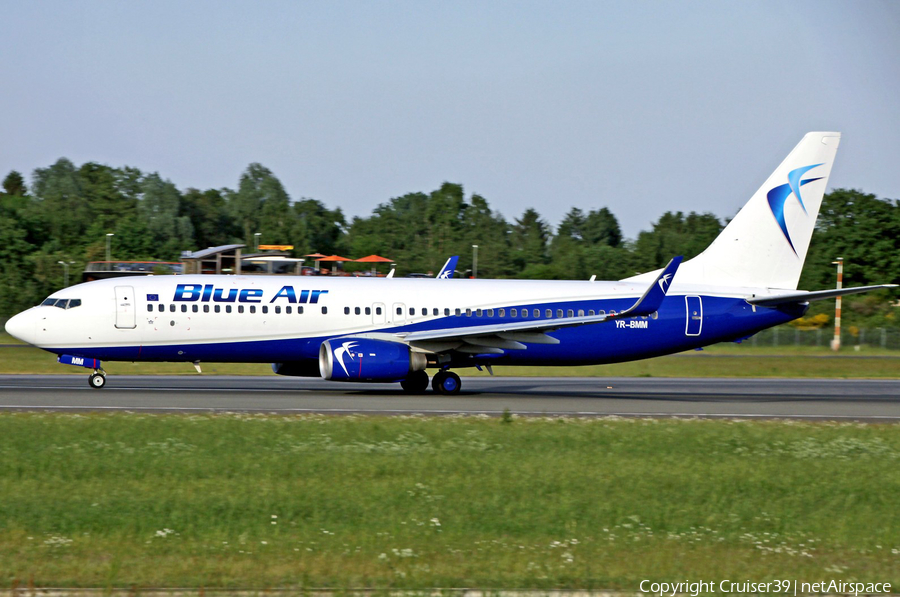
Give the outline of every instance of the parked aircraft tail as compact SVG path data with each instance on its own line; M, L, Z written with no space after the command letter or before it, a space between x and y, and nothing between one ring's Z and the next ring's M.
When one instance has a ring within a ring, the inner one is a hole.
M678 271L679 283L685 283L758 288L796 289L840 139L840 132L811 132L807 134L704 252L683 264ZM656 272L628 279L636 280L650 279Z

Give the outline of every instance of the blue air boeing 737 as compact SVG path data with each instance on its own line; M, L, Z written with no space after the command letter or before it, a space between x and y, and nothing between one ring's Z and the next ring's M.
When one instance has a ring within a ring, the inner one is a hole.
M810 302L891 285L811 292L796 289L840 138L839 132L809 132L704 252L684 263L676 256L666 268L618 281L434 280L192 275L100 280L65 288L6 322L6 330L13 336L58 355L59 362L91 369L90 386L101 389L107 382L101 361L269 362L277 374L350 382L398 382L409 392L423 392L429 384L428 369L436 370L430 382L435 391L446 394L460 392L460 379L453 369L499 365L574 365L611 363L648 358L738 339L804 315Z

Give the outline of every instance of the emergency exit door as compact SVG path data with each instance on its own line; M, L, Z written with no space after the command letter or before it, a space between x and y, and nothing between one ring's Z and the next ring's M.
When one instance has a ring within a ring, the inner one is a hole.
M116 322L115 327L119 329L134 329L136 324L134 288L130 286L115 286L116 310Z
M686 306L686 336L699 336L702 330L703 312L701 296L685 296Z

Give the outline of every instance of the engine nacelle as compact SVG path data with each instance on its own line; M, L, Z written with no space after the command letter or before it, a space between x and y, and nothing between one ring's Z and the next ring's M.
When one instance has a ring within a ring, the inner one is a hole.
M395 342L353 337L328 340L322 343L319 353L319 368L321 377L327 380L361 382L391 382L400 381L408 377L411 372L423 370L428 366L425 355L411 351L407 345Z

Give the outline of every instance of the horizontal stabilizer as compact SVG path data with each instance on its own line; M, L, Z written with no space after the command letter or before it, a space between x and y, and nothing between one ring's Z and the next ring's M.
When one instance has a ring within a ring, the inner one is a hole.
M876 285L811 292L801 292L769 297L751 298L746 300L748 303L759 306L775 306L783 304L797 303L801 303L834 298L841 296L861 293L884 288L897 288L898 284L884 284L882 285Z

